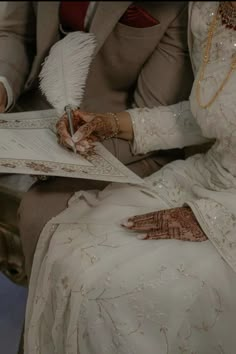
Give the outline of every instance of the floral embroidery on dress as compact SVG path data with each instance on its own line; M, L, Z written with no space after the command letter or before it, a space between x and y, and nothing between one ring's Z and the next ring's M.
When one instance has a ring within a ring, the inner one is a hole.
M71 198L68 208L47 224L41 234L35 255L27 307L25 346L26 354L44 353L83 354L234 354L236 345L235 329L236 257L236 172L235 155L236 147L235 74L209 109L203 109L196 103L195 85L188 101L167 107L133 109L131 113L135 135L133 150L137 153L163 148L181 147L215 140L214 144L206 155L198 154L184 161L176 161L167 165L158 172L145 179L146 186L110 186L100 193L79 191ZM137 240L136 234L125 231L120 227L122 219L140 213L185 205L190 205L208 239L204 242L183 242L175 240ZM201 87L202 97L207 100L221 83L235 49L236 31L228 31L220 25L213 39L213 50L206 77ZM219 2L192 2L192 17L191 26L194 42L192 57L198 71L207 33L207 29Z

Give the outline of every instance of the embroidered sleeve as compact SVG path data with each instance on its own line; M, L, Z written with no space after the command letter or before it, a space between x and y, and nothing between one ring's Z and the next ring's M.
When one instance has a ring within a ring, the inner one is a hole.
M134 135L134 139L132 149L134 154L146 153L151 151L178 148L204 143L209 141L209 139L203 137L199 126L191 112L189 101L184 101L177 104L166 106L162 106L151 108L136 108L128 110L132 120Z

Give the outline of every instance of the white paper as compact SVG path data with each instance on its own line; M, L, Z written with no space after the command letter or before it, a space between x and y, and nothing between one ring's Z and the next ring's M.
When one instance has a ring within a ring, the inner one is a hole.
M4 133L1 136L0 140L0 144L1 158L21 159L36 160L45 160L52 162L56 161L60 163L66 162L74 164L78 163L83 166L91 166L91 164L84 158L77 154L73 154L62 147L57 143L57 139L55 134L49 129L30 129L20 130L20 134L18 129L6 129Z
M44 111L39 111L19 113L8 113L0 114L0 173L7 173L58 176L99 180L112 181L124 183L142 184L144 181L126 167L117 159L100 143L96 143L95 154L85 158L66 149L59 145L57 141L55 126L58 119L55 110L48 110Z

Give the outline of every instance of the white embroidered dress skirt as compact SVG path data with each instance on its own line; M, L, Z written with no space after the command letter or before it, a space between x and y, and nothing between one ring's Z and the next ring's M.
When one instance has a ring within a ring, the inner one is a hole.
M210 241L197 243L172 240L138 240L135 232L128 232L120 227L120 222L129 215L135 215L155 210L169 208L170 204L149 189L114 184L108 187L102 192L79 192L71 200L69 208L48 223L41 236L37 248L31 280L27 311L25 341L25 353L92 354L144 354L181 354L185 353L212 354L219 353L234 354L236 343L235 331L236 317L235 295L236 291L236 278L235 273L222 257ZM171 206L182 205L184 200L192 198L191 187L193 182L192 178L175 173L179 170L181 174L184 168L192 170L193 159L185 162L176 162L172 170L171 166L166 167L150 179L156 184L156 189L175 201Z
M196 81L189 100L172 106L149 109L135 109L130 111L133 123L135 138L133 147L135 153L146 152L151 150L180 147L215 139L215 143L207 155L197 155L186 160L173 162L146 179L146 187L112 184L103 191L78 192L71 199L68 208L46 225L40 237L35 254L29 289L25 330L25 354L205 354L235 354L236 342L235 330L236 322L236 119L236 77L234 72L227 84L209 109L201 109L196 99ZM180 207L186 204L190 206L208 238L205 242L190 242L174 240L139 240L137 233L126 230L119 225L127 217L152 211ZM206 101L212 97L227 73L236 48L236 31L226 29L219 23L213 37L211 60L207 67L205 78L201 85L201 98ZM218 6L218 2L194 2L190 7L190 25L189 32L194 42L190 52L196 78L206 42L208 26Z

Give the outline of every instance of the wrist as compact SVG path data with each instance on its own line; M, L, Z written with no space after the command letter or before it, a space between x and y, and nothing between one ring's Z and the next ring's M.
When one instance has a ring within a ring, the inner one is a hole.
M120 133L119 131L118 137L125 140L132 141L133 139L133 127L131 117L129 113L125 111L121 112L116 114L119 121L120 129Z
M133 127L131 117L129 113L125 111L117 113L109 112L108 112L104 114L103 119L108 120L107 123L107 127L109 127L108 132L104 138L105 140L110 139L115 137L126 140L130 141L133 140Z
M118 137L118 136L120 133L120 120L117 114L118 113L108 112L107 115L109 115L112 120L111 124L112 126L112 131L113 133L109 136L106 137L106 139L115 138L113 137Z

